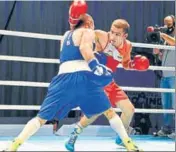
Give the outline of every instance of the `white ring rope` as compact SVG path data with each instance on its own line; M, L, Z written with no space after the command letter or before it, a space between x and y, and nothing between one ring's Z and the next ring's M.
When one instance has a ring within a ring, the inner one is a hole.
M1 79L0 84L0 85L11 86L21 86L36 87L48 87L49 85L49 83L43 82L38 82L22 81L8 81L4 80L3 82ZM124 87L122 86L121 88L126 91L136 91L151 92L162 92L175 93L175 89L171 89L157 88L153 88L137 87Z
M43 58L31 57L27 57L15 56L1 55L0 56L0 60L9 61L18 61L25 62L40 63L50 63L59 64L60 62L60 60L58 59L53 59Z
M0 105L0 109L3 110L39 110L40 108L40 106L34 105ZM140 109L136 108L135 111L135 113L173 113L174 115L175 111L176 110L168 109L167 110L165 109L166 110L160 109ZM122 111L118 108L114 108L116 112L120 112ZM75 109L71 109L74 110L80 110L80 108L73 108Z
M25 62L40 63L48 63L59 64L60 62L60 60L58 59L51 59L45 58L29 57L13 56L4 55L0 55L0 60L9 61L18 61ZM151 66L150 65L149 70L156 70L171 71L176 71L176 68L174 67L169 67L155 66ZM117 67L122 68L124 68L120 65Z
M3 35L16 36L21 37L32 38L43 39L58 40L62 40L63 36L54 35L46 34L37 33L25 32L12 31L8 30L0 30L0 34Z
M20 37L33 38L43 39L58 40L62 40L63 36L58 35L42 34L38 33L24 32L13 31L7 30L0 30L0 35L18 36ZM147 48L155 48L162 49L171 50L175 50L175 46L171 46L159 45L152 44L138 43L132 43L133 48L134 47Z

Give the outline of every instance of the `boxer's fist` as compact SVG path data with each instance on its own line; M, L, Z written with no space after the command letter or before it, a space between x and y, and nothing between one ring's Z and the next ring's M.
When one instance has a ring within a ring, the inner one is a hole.
M99 63L98 60L94 59L90 61L89 60L89 64L88 62L90 68L92 71L94 75L92 78L93 81L94 79L94 82L104 87L105 86L109 84L111 82L112 82L113 77L112 76L112 71L107 67Z
M69 23L74 25L75 23L76 25L79 20L80 15L87 13L87 9L88 9L87 3L83 0L75 0L71 5L69 11Z
M134 70L144 71L148 69L149 67L149 62L148 58L144 57L146 56L136 55L132 61L130 61L129 65L130 69L136 69Z

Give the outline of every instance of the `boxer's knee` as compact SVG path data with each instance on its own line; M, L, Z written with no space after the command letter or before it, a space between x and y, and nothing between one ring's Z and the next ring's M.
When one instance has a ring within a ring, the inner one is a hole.
M135 111L135 108L129 99L124 99L126 100L122 100L116 103L116 107L120 108L122 112L123 113L127 116L133 116Z
M108 120L112 119L113 117L117 115L114 109L112 107L110 108L103 113Z
M135 109L133 105L129 99L125 102L129 103L125 106L127 107L124 109L124 113L125 112L127 116L131 116L132 117L134 115Z
M39 120L40 124L40 126L42 126L48 121L37 116L36 118Z

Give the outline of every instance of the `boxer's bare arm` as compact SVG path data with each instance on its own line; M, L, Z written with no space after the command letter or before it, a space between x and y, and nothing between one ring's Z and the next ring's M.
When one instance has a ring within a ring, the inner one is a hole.
M106 47L106 45L108 42L108 33L104 31L100 30L95 30L95 42L96 46L95 44L96 48L95 46L95 51L103 52L105 47Z
M129 69L129 63L131 59L131 56L132 46L131 42L127 42L127 46L128 44L127 49L125 52L123 56L122 65L124 69Z
M93 43L95 40L95 34L93 30L89 29L85 29L82 31L81 40L80 38L80 43L79 47L82 55L86 61L89 61L95 58L93 51Z

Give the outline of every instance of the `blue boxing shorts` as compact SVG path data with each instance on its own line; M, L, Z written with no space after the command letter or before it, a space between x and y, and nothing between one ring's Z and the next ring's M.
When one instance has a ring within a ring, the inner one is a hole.
M38 114L39 117L45 120L62 119L67 115L70 110L79 106L82 111L88 118L101 113L107 110L111 107L110 103L107 97L104 92L103 88L97 85L92 81L91 81L89 76L93 73L89 71L78 71L80 72L67 73L58 75L53 78L48 88L48 91L40 110Z

